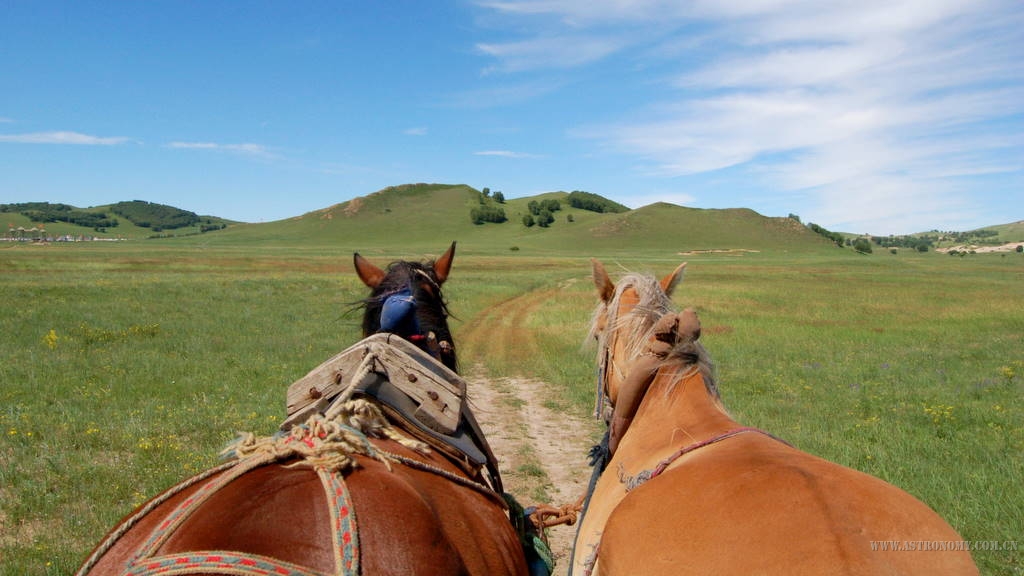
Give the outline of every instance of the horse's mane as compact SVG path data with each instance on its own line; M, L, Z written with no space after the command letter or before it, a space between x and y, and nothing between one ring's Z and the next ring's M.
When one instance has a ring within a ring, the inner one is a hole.
M624 330L626 358L621 360L622 365L629 364L645 351L657 321L667 313L675 313L676 309L670 297L666 295L655 277L631 272L617 282L615 292L610 302L601 302L593 313L587 340L592 341L596 338L598 342L598 364L603 373L607 359L603 352L606 348L608 335L618 330ZM663 366L677 366L677 380L696 369L702 376L708 391L716 399L720 398L713 362L708 352L699 341L678 342L667 355ZM632 287L639 298L638 304L628 313L619 318L618 313L623 292ZM599 324L602 317L606 318L604 330Z

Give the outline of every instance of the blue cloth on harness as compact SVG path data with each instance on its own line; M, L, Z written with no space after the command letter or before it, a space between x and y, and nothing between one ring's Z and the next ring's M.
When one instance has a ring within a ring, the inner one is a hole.
M420 333L420 327L415 313L416 303L410 289L406 288L387 297L382 308L380 322L380 331L398 334L413 335Z

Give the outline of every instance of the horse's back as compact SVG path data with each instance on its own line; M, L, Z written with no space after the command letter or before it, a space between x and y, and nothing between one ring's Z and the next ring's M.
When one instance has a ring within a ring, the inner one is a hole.
M211 557L261 561L283 567L290 565L314 573L337 574L345 553L358 559L361 574L387 575L457 576L526 573L518 539L500 502L467 482L452 482L458 471L439 454L417 454L394 441L373 441L390 452L423 461L434 471L422 470L395 463L390 468L374 459L356 455L357 467L343 474L326 475L309 467L287 467L295 461L258 466L221 484L233 468L195 478L167 491L133 513L96 549L104 551L86 573L92 575L121 575L130 564L176 559ZM192 574L205 574L203 562L198 562ZM344 533L340 532L342 520L350 523Z
M978 574L967 551L897 552L883 550L884 543L894 541L957 542L961 537L936 513L909 494L881 480L793 449L766 437L750 435L698 454L629 493L610 515L600 542L600 574L815 574Z
M362 549L375 552L364 556L362 567L365 574L483 575L496 574L523 574L525 570L520 544L504 509L483 492L453 482L436 473L398 465L389 470L379 462L367 459L361 468L347 478L356 510ZM443 470L446 464L439 459L434 459L433 465ZM390 447L396 452L404 449L396 444Z

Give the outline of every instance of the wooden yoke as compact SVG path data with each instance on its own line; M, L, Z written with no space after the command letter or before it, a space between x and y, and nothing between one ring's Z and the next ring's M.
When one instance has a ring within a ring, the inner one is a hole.
M622 438L628 429L641 403L659 368L673 348L680 343L696 341L700 335L700 322L694 310L687 307L682 313L668 313L661 317L655 325L651 336L645 350L628 368L628 375L621 385L614 407L610 424L609 451L614 454Z

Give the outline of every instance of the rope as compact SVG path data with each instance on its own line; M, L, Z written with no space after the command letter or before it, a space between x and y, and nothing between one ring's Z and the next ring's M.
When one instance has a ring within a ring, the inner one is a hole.
M618 471L620 482L624 484L627 493L661 474L674 462L681 457L689 453L705 447L744 433L757 433L787 445L791 446L788 442L760 429L752 427L739 427L702 441L681 448L660 462L653 469L644 470L633 476L629 476L624 473L624 468L620 462Z
M393 461L418 470L428 472L442 477L456 483L474 490L500 504L503 509L508 509L508 505L503 496L482 483L473 480L459 475L435 466L434 465L401 455L378 449L378 452L383 454Z
M251 433L242 433L238 440L221 453L222 457L265 463L284 460L294 457L300 459L290 467L310 467L333 471L344 471L358 466L353 455L360 455L372 458L381 462L391 469L391 462L396 461L391 454L375 448L368 440L368 436L391 439L419 452L428 452L429 448L423 443L404 436L388 422L378 407L366 399L357 399L333 404L330 415L314 414L303 424L272 436L259 438Z
M331 418L339 411L343 409L344 405L351 397L360 381L373 371L379 358L377 353L370 345L366 349L365 354L354 375L350 380L348 385L334 401L331 407L325 412L325 416Z
M542 530L555 526L562 525L574 525L578 519L578 515L583 507L583 503L586 498L587 494L583 493L573 504L566 504L557 507L547 504L538 504L533 507L534 511L529 516L531 521L537 529Z

